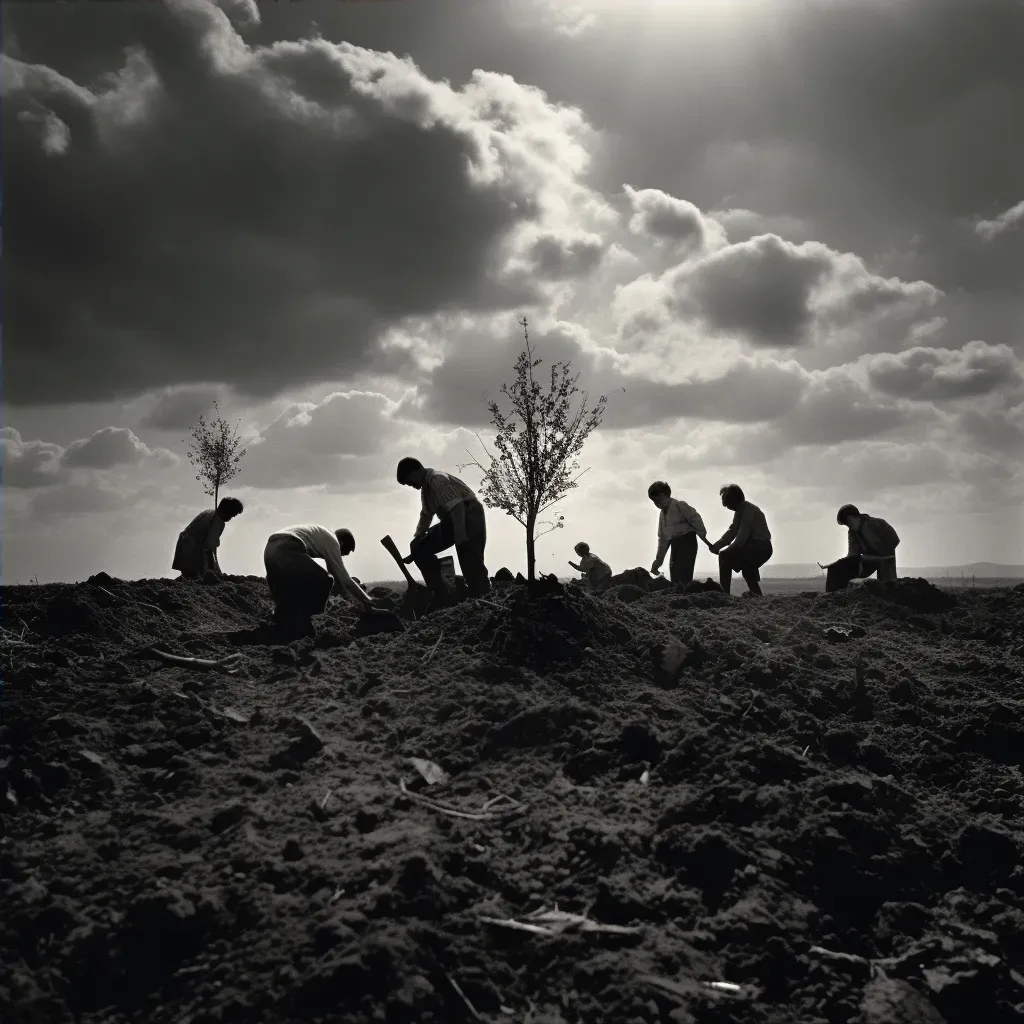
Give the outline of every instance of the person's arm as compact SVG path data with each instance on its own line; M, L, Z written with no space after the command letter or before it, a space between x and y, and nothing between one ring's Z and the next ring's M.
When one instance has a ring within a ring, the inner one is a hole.
M856 535L854 530L848 527L848 550L847 557L857 557L860 553L859 546L856 539Z
M706 529L701 516L695 509L689 506L684 503L680 502L679 508L684 520L697 535L706 541L707 536Z
M325 529L317 534L319 552L324 559L329 571L339 585L341 589L353 603L367 609L373 608L373 603L368 594L357 584L353 581L344 564L337 538L331 533Z
M737 511L730 526L718 541L711 545L712 550L717 553L734 539L737 533L739 524L739 511Z
M433 511L429 510L425 506L421 511L416 529L413 535L414 539L423 535L429 528L434 515Z
M204 543L204 551L214 572L222 573L217 552L225 524L219 516L215 514Z
M575 563L570 560L568 563L575 571L583 572L582 566Z
M670 542L667 529L667 515L660 513L658 527L658 543L656 556L651 569L651 573L657 573L662 565L668 550Z
M737 522L734 524L735 528L735 535L734 539L729 546L735 548L741 547L749 540L752 530L751 518L752 514L745 505L737 512Z

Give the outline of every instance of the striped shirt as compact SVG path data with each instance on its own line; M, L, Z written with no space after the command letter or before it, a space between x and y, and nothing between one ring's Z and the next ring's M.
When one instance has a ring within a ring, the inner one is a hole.
M667 506L660 511L658 530L658 546L657 557L658 561L663 560L672 540L695 532L698 536L706 537L706 530L701 517L695 509L680 499L672 498Z
M421 490L421 513L415 536L419 536L426 532L435 515L439 516L450 511L461 502L476 501L476 493L460 479L451 474L425 468L423 484Z

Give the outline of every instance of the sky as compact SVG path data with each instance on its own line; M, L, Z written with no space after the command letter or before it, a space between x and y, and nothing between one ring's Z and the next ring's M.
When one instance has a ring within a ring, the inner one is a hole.
M846 552L835 510L850 501L898 528L904 566L1024 561L1024 60L1024 5L1018 0L461 0L264 4L243 0L170 0L166 3L10 4L3 7L4 271L3 582L78 580L101 570L122 578L168 577L177 533L210 502L185 455L190 427L214 407L244 436L247 452L227 490L247 507L224 531L220 563L227 573L260 574L266 537L296 522L351 528L358 544L347 564L364 581L398 576L378 538L390 533L404 549L416 525L419 495L395 482L395 464L406 454L477 484L491 435L487 405L512 378L526 315L539 359L569 361L590 401L609 394L606 417L581 452L579 484L556 510L565 525L538 540L538 569L568 575L573 543L584 539L617 570L652 563L658 517L645 492L659 478L698 510L715 537L730 523L717 490L734 481L767 513L778 563L828 561ZM490 510L487 567L525 568L523 527ZM713 558L702 548L696 571L713 574Z

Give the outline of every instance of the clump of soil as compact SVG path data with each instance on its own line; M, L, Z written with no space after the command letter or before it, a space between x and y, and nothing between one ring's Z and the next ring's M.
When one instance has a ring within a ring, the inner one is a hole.
M4 588L0 741L0 894L0 1003L5 1019L115 1024L376 1020L391 1024L485 1021L779 1024L880 1024L891 1021L1006 1024L1024 1019L1024 591L964 591L956 600L917 581L746 601L716 591L683 593L626 582L595 598L579 586L497 584L488 601L470 601L406 622L404 632L361 636L353 609L335 604L317 621L319 635L284 646L243 641L270 609L264 579L234 577L207 583L96 578L81 584ZM493 923L554 906L616 931L528 932ZM230 669L168 664L151 655L151 646L208 662L240 653Z

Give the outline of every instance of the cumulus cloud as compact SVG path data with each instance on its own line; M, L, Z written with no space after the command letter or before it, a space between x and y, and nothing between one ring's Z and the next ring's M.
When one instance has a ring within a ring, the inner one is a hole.
M697 319L709 329L758 347L795 349L827 338L832 331L870 324L873 320L893 314L912 320L928 311L940 296L938 291L924 281L906 282L873 274L854 254L840 253L819 242L791 243L771 233L725 246L694 261L674 266L657 278L647 274L620 288L616 301L619 309L633 310L632 315L620 319L620 335L636 329L638 317L647 319L641 326L661 326L666 315L683 320Z
M522 224L559 232L610 217L611 209L582 183L593 133L583 115L504 75L477 71L461 89L427 78L410 59L319 38L248 46L222 10L204 0L179 0L131 16L132 45L122 70L82 86L51 67L4 57L3 126L7 140L5 243L12 258L6 358L18 403L115 397L161 386L218 380L258 396L333 374L335 379L372 361L381 329L406 317L445 308L511 307L531 298L528 282L501 278L509 239ZM59 117L71 139L59 160L43 151L38 120L25 121L24 114ZM571 272L592 255L586 244L570 248L562 259L543 243L537 253L541 269Z
M1019 386L1024 380L1021 361L1007 345L991 345L975 340L958 349L915 347L897 354L879 354L868 358L867 365L868 377L874 387L887 394L923 401L975 398L998 390Z
M708 218L692 203L652 188L638 190L627 184L624 189L632 214L628 224L629 230L634 234L647 236L658 241L668 241L697 251L722 244L726 238L719 224Z
M393 454L393 446L411 430L394 416L399 404L378 393L354 392L333 393L319 403L299 403L290 406L261 430L257 439L249 445L244 464L244 483L248 486L272 489L313 486L341 490L361 487L374 479L392 475L397 458Z
M18 488L49 487L60 483L66 475L60 460L64 450L58 445L40 441L24 441L18 431L10 427L2 427L0 431L0 450L2 454L2 482L5 487Z
M60 461L66 468L108 469L120 465L135 465L154 454L130 429L110 426L96 431L87 438L74 441L64 451Z
M1024 219L1024 201L1021 201L1003 212L993 219L980 219L975 224L975 231L984 241L990 241L1012 228L1017 227Z

